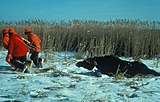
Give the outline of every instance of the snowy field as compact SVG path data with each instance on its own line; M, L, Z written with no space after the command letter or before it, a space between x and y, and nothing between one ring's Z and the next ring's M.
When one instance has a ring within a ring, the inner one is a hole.
M115 79L114 77L110 77L106 75L102 75L102 77L96 77L94 73L83 68L78 68L75 66L76 62L81 61L76 59L74 53L68 52L54 52L49 54L49 59L47 63L43 63L43 68L50 68L51 70L42 73L32 74L21 73L13 74L0 73L0 102L160 102L160 77L151 76L145 77L128 78L122 79ZM7 53L6 51L0 51L0 72L5 71L10 72L9 70L11 67L5 62L5 58ZM148 67L157 71L160 72L160 62L158 62L154 59L150 60L142 60ZM132 61L132 58L121 58L127 60ZM44 58L44 54L42 52L40 57Z

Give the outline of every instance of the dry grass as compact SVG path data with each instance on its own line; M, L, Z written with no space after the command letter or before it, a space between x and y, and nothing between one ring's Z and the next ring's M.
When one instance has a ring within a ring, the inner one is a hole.
M146 21L136 20L118 19L114 21L110 21L102 22L92 20L84 21L78 20L55 22L54 21L50 22L37 19L33 19L35 20L22 21L8 22L1 21L0 24L1 22L0 30L1 30L6 27L11 28L9 27L13 27L17 30L15 31L24 37L25 37L24 33L24 29L27 27L31 28L32 32L33 32L39 36L42 40L42 49L44 50L63 51L73 51L78 52L80 56L84 54L86 51L93 52L95 57L96 56L107 54L112 54L122 56L131 56L137 58L143 58L144 56L148 58L153 57L160 54L160 22L158 21Z

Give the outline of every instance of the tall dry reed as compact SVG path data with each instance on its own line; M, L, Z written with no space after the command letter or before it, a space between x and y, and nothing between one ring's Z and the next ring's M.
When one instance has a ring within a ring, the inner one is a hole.
M79 53L80 55L86 52L86 51L91 52L96 56L104 55L108 54L112 54L120 56L131 56L137 58L141 57L141 58L145 57L147 58L154 57L158 55L160 55L160 22L158 21L147 21L135 20L119 19L112 21L113 20L102 22L91 20L82 20L62 21L58 22L52 21L46 21L37 19L33 19L33 20L11 22L11 21L6 22L2 21L0 23L1 24L0 29L14 27L17 33L18 33L24 37L26 37L24 34L24 30L27 26L28 27L32 30L32 32L36 34L41 38L42 42L42 48L43 50L64 51L74 51ZM2 40L2 34L0 37Z

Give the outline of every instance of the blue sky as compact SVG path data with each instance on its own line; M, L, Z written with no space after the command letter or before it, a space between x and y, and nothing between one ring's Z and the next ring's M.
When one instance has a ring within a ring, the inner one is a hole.
M111 20L118 19L134 19L149 20L153 20L160 21L160 13L159 15L160 9L160 0L0 0L0 20L8 21L23 20L34 19L32 18L47 20L57 20L55 21L64 20L80 19L85 20L98 20L103 21L113 19Z

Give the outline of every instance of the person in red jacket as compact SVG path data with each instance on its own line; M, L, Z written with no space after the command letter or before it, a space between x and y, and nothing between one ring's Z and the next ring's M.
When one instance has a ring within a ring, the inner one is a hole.
M23 41L22 37L18 34L15 32L14 28L10 28L9 31L9 43L8 50L8 54L6 58L6 60L7 62L15 67L15 70L19 69L17 70L22 69L22 71L25 67L25 64L23 63L27 62L27 57L26 57L28 50L28 49L24 42Z
M6 49L8 49L9 39L8 29L6 28L5 27L2 31L3 35L2 44L3 42L3 47Z
M31 46L34 46L34 48L30 49L31 56L30 59L34 61L33 62L37 68L43 67L42 66L42 62L41 64L42 59L38 57L38 55L41 50L41 44L40 46L41 40L40 39L36 34L32 33L30 29L28 28L25 29L25 34L28 38L28 42L29 41Z

